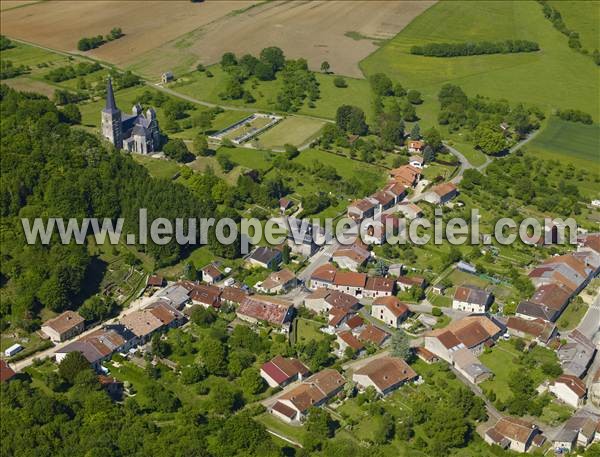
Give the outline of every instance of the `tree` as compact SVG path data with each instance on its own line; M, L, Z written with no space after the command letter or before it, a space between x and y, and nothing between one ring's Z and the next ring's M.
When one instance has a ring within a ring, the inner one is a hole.
M191 319L193 323L201 327L209 327L217 318L217 314L213 308L206 308L202 306L199 306L194 308L191 314Z
M78 310L79 314L88 322L100 321L105 319L112 315L116 308L116 303L111 298L95 295L86 301Z
M335 424L328 413L323 408L311 407L308 412L307 418L305 423L307 440L307 448L312 449L316 448L324 441L333 436L335 429Z
M237 65L237 60L235 54L231 52L227 52L222 55L221 62L221 67L224 69Z
M341 88L345 88L347 87L347 83L345 79L341 76L338 76L334 78L333 83L335 87Z
M400 83L396 83L393 90L394 96L399 97L403 97L406 95L406 91Z
M288 244L284 244L282 250L282 263L284 264L288 264L290 261L291 248L290 247Z
M291 160L296 157L300 154L300 152L297 147L291 144L287 143L284 146L285 153L288 160Z
M423 101L421 97L421 93L419 91L413 90L409 90L407 93L407 100L412 104L421 104Z
M410 341L408 337L404 331L399 329L392 334L391 347L391 354L395 357L400 358L404 360L410 360L412 354L412 350L410 346Z
M232 170L235 166L236 164L231 159L229 155L225 154L221 154L217 156L217 160L223 171L227 173Z
M276 47L267 47L262 50L260 54L260 60L264 63L271 66L274 73L278 71L283 69L285 64L285 57L283 52L280 48Z
M436 156L434 151L432 147L430 145L426 145L424 149L423 154L423 158L425 163L430 163L434 161Z
M254 395L260 393L264 388L265 384L263 378L262 378L258 369L251 367L244 370L240 378L240 386L245 393L249 395Z
M169 139L167 143L163 148L163 151L167 157L168 157L179 162L183 162L184 163L192 161L194 157L190 152L185 143L182 139L176 138L174 139Z
M61 113L67 123L72 124L80 124L82 118L81 113L77 105L73 104L67 104L63 109Z
M192 281L196 281L198 278L198 272L193 262L190 261L185 264L183 272L186 279Z
M411 141L412 140L420 140L421 136L420 127L418 123L415 123L412 128L410 134Z
M406 103L403 109L403 119L408 122L413 122L417 120L418 120L418 118L417 113L415 108L412 104L408 103Z
M200 344L199 351L202 360L208 372L215 375L222 375L226 374L227 362L227 354L226 347L218 340L209 337L204 339Z
M162 335L156 332L152 337L151 341L152 347L152 353L161 358L167 357L171 352L171 348L168 342L162 339Z
M194 365L183 368L181 372L181 382L187 385L194 384L199 382L203 380L206 376L206 370L202 367L198 365Z
M330 69L330 65L328 61L323 61L320 67L322 72L327 73L328 73Z
M443 146L441 136L438 130L433 127L425 132L423 136L424 142L432 148L434 152L438 152L442 150Z
M211 155L211 151L209 148L208 141L205 135L199 133L195 138L193 143L196 154L200 156L206 156Z
M343 131L357 135L365 135L368 131L368 127L366 123L364 111L358 107L350 105L342 105L337 109L336 118L336 125Z
M506 149L507 145L506 140L502 132L493 128L487 124L480 124L473 133L473 138L475 146L485 153L490 155L494 155L499 153Z
M73 351L66 355L59 364L58 368L59 374L64 380L70 384L74 384L77 375L83 371L90 370L90 363L83 355L83 354L77 351Z
M206 70L205 66L201 63L198 63L196 67L196 70L199 72L205 72Z
M382 73L377 73L372 75L369 79L370 84L373 91L377 96L386 96L394 94L392 82L388 76Z

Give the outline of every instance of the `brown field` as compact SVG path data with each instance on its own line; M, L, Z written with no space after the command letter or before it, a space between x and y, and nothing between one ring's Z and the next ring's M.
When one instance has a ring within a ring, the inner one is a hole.
M199 62L207 64L217 62L225 51L258 53L262 48L273 45L281 47L288 56L293 58L306 57L312 69L318 69L323 60L329 61L334 72L351 76L363 77L357 63L378 48L378 41L393 37L416 16L432 5L435 1L290 1L277 1L261 3L251 8L256 2L249 1L192 3L188 1L138 2L75 1L71 2L46 2L12 10L2 14L2 28L4 34L57 49L74 52L79 37L108 33L112 27L121 27L126 36L90 52L92 56L133 70L147 77L156 78L165 70L172 70L177 74L187 71Z
M71 52L77 52L77 41L84 36L106 35L113 27L121 27L126 36L107 44L85 54L119 65L126 65L142 54L158 47L176 38L237 10L249 7L257 1L210 1L202 3L193 3L189 1L99 1L48 1L6 11L2 14L1 21L2 33L8 36L18 38L51 48Z
M2 0L4 1L0 1L0 11L4 11L15 8L18 8L35 3L36 3L41 0Z
M5 80L2 82L15 90L29 92L34 92L42 94L48 97L52 97L57 87L51 85L44 82L31 79L24 77L19 77L21 78L16 78Z

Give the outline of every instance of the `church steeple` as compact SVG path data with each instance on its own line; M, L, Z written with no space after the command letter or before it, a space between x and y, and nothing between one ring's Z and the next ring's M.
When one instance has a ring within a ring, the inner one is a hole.
M106 102L105 106L104 111L109 112L114 112L118 110L115 100L114 95L111 78L109 77L107 81L107 87Z

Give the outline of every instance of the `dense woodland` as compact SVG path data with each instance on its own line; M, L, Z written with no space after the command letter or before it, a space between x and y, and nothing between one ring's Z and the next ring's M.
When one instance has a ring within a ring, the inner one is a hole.
M0 193L2 224L2 284L10 286L11 293L2 295L0 314L4 322L9 320L26 328L34 324L37 311L44 306L58 312L72 305L84 283L90 261L85 246L52 243L48 246L26 245L19 218L51 217L76 218L91 217L115 219L125 217L124 232L137 233L138 208L148 208L148 220L158 217L209 217L215 214L216 205L210 194L197 194L178 184L150 178L146 170L130 158L113 150L107 150L97 137L70 126L62 111L45 97L32 94L18 93L3 85L0 93L3 116L0 143L2 150ZM175 262L190 249L173 241L165 245L150 244L138 247L154 258L159 265Z

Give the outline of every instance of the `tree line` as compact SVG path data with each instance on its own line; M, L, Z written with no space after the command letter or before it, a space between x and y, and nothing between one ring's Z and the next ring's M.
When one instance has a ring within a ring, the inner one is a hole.
M526 40L506 40L493 42L489 41L454 43L428 43L424 45L416 45L411 47L410 53L416 55L439 57L449 57L478 55L515 53L540 51L539 43Z
M124 34L121 28L116 27L112 29L106 36L100 35L89 37L84 37L79 40L77 44L77 49L81 51L86 51L97 48L108 42L121 38Z
M44 77L46 79L53 82L61 82L75 78L79 76L83 76L101 70L102 66L97 62L81 62L76 65L69 65L56 68L47 73Z

